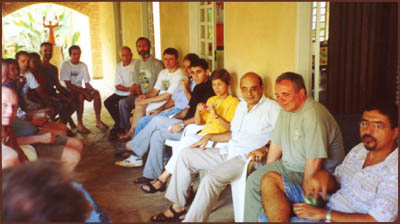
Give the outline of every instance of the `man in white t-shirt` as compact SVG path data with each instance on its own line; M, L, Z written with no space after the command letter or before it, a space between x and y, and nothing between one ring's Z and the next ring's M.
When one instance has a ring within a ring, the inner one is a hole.
M76 45L72 45L69 49L70 60L64 61L60 66L60 79L64 81L67 87L72 93L77 95L78 103L77 111L78 123L78 131L81 133L88 133L91 131L83 125L83 121L84 99L90 102L94 99L94 107L96 118L96 127L103 129L108 129L108 126L102 122L100 118L101 108L101 99L99 91L93 88L89 83L90 79L87 66L86 64L80 61L81 51L80 47ZM85 84L85 88L82 87L82 79Z
M130 130L123 136L120 138L125 139L129 139L133 137L135 130L137 124L140 118L146 115L150 111L156 109L164 104L172 95L179 85L181 80L184 76L184 74L178 63L178 53L176 49L172 48L166 48L163 53L163 62L165 69L161 70L159 74L156 82L153 88L145 94L138 96L135 100L135 110L133 115L133 119Z
M119 106L119 101L129 96L139 95L138 90L140 86L134 83L134 72L135 66L134 60L132 60L132 53L130 48L126 46L123 46L120 51L122 61L117 65L115 79L115 85L116 91L104 101L104 105L112 117L115 123L109 134L109 139L113 140L117 139L117 135L120 131L119 125L120 121Z

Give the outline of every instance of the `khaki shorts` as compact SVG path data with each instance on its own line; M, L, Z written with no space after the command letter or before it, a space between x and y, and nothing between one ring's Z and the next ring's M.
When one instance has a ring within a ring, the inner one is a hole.
M68 139L69 138L65 136L61 136L57 135L56 138L55 142L52 144L40 144L42 143L32 145L35 149L37 153L38 158L50 158L58 160L61 159L63 149Z

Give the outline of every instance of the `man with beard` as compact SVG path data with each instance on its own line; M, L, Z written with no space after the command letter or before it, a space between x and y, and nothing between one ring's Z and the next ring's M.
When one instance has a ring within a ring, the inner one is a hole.
M138 95L132 95L121 100L119 102L120 123L118 133L124 133L131 129L130 119L130 115L131 111L135 108L135 99L140 95L145 94L151 90L154 86L160 72L163 68L162 62L153 57L150 53L150 49L151 45L150 40L144 37L140 37L136 42L137 52L142 57L135 61L134 82L139 84L140 86ZM128 140L133 136L129 135L122 136L122 140Z
M381 102L372 106L367 106L363 113L362 119L360 123L360 135L362 142L354 147L348 154L341 165L337 167L333 176L325 170L320 170L301 186L289 181L276 181L272 176L264 178L260 190L267 193L262 197L264 209L270 221L275 221L277 215L283 210L289 209L293 203L293 212L298 217L291 217L290 222L295 220L305 222L321 220L327 222L392 222L398 218L398 148L397 105ZM326 198L326 194L332 194L326 206L315 207L303 202L303 197L308 197L315 201L319 197ZM288 222L290 217L288 212L282 221ZM257 220L261 222L267 221L265 216Z
M61 122L65 123L69 122L71 129L76 129L76 126L74 122L71 117L72 113L76 110L76 106L74 102L74 95L61 85L59 80L57 67L51 64L50 61L53 55L53 45L49 42L43 42L40 46L40 54L42 57L42 62L40 68L44 75L46 79L46 86L42 89L45 89L51 100L60 113L60 118Z

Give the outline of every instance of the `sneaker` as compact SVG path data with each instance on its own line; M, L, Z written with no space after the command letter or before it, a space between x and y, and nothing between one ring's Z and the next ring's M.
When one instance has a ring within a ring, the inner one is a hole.
M143 166L143 160L140 158L133 155L132 155L127 158L127 159L121 161L117 161L116 160L115 165L119 166L128 167L139 167Z

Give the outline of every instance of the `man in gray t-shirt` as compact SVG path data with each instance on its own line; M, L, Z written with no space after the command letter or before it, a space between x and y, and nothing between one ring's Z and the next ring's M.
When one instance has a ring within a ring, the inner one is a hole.
M265 181L271 182L279 184L283 184L286 179L302 185L303 180L307 180L316 172L320 169L324 169L333 172L336 166L341 163L344 157L344 150L341 132L334 118L325 107L312 99L307 97L303 79L299 74L287 72L279 76L276 81L275 92L279 105L282 107L272 134L269 150L265 147L259 149L249 154L254 160L258 162L268 153L266 165L258 169L249 176L246 185L245 210L244 222L257 222L259 216L264 215L262 200L266 197L274 197L278 200L279 195L273 195L277 192L272 192L264 189ZM282 210L282 214L286 212Z
M150 49L151 45L150 41L144 37L140 37L136 42L137 52L142 57L135 61L134 83L139 83L140 87L139 90L140 94L139 95L147 93L148 91L152 89L158 77L159 72L164 68L162 62L153 57L150 53ZM119 133L124 133L130 129L130 115L131 111L135 108L135 100L138 95L134 95L123 99L119 101L119 110L120 116Z

